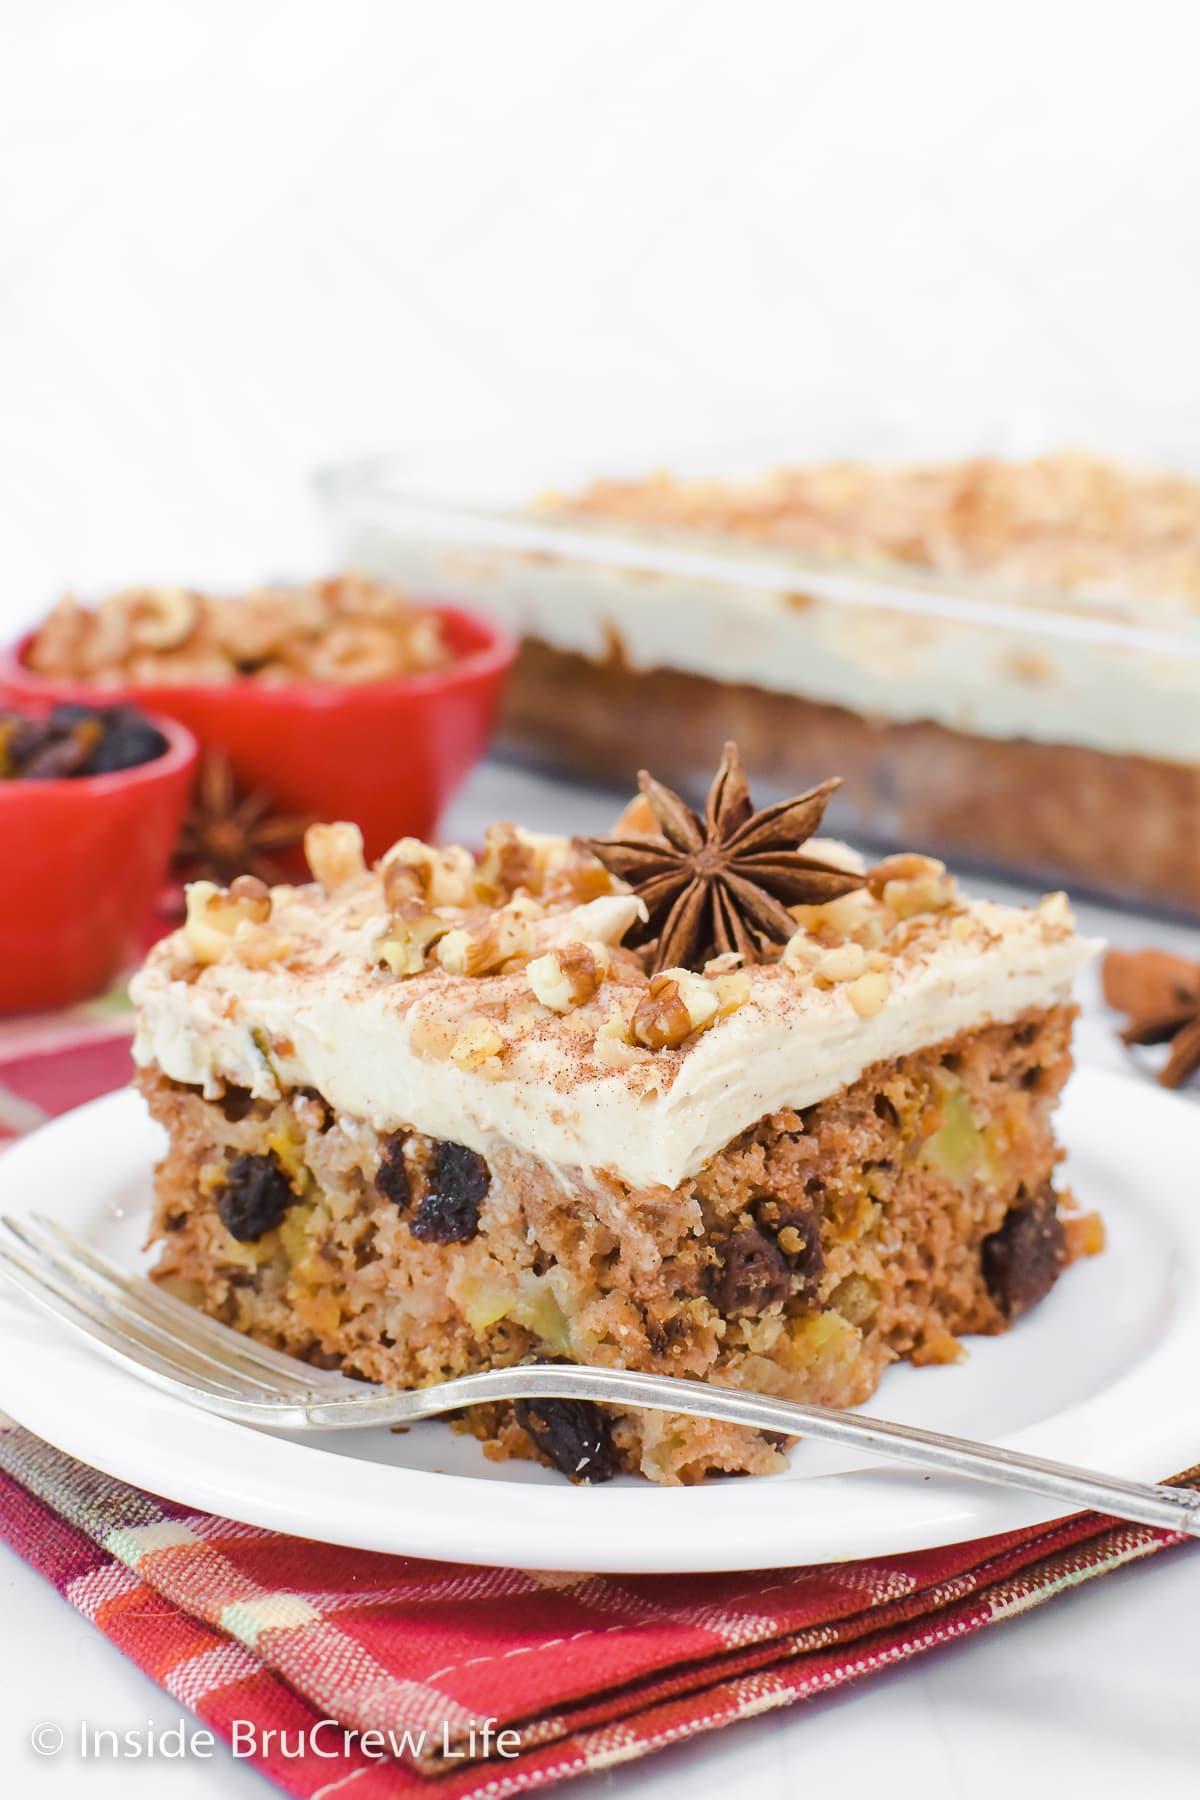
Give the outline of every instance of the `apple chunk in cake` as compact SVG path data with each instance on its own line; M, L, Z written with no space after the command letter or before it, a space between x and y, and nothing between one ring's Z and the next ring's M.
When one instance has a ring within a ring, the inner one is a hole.
M1027 910L965 900L939 864L909 856L864 871L843 846L809 844L809 868L842 871L832 896L787 907L788 936L759 927L750 953L656 928L653 904L584 845L496 826L480 856L404 840L368 871L352 827L323 827L309 837L316 882L297 888L192 886L187 924L157 947L136 980L138 1082L170 1139L156 1182L157 1278L222 1321L320 1364L404 1388L531 1355L678 1374L836 1406L864 1401L891 1360L951 1361L964 1334L1001 1331L1043 1298L1074 1256L1099 1246L1100 1228L1055 1187L1054 1105L1070 1068L1071 980L1086 952L1060 895ZM661 1483L779 1468L785 1447L744 1428L549 1401L477 1410L466 1418L492 1456L535 1456L579 1480L636 1470ZM693 964L655 965L664 941Z

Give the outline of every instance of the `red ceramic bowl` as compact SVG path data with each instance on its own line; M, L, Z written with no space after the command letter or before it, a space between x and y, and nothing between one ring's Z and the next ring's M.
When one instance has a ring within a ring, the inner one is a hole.
M106 988L132 950L163 883L194 774L198 750L192 734L172 720L156 716L154 722L168 739L168 751L151 762L109 774L58 780L0 781L0 842L3 846L3 876L0 880L0 1013L59 1007L91 997Z
M21 700L81 700L95 705L126 701L178 720L194 732L203 747L225 751L240 787L270 794L275 812L326 821L356 821L363 833L368 859L376 858L401 835L431 837L441 811L485 750L503 685L515 654L515 642L498 626L464 610L436 606L456 660L443 669L396 680L354 686L303 682L269 687L245 676L224 683L145 686L117 689L41 677L25 665L28 637L0 658L0 689Z

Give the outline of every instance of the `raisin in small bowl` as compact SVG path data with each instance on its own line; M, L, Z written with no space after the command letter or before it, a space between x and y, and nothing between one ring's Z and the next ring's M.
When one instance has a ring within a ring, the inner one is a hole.
M102 991L136 950L138 932L150 915L170 861L198 757L195 741L182 725L123 706L96 708L74 703L50 709L16 709L0 702L0 839L4 852L4 877L0 884L0 1013L51 1009L84 1000Z

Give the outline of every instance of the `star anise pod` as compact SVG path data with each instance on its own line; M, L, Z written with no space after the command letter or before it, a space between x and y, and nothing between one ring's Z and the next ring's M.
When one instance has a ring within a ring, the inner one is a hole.
M1105 960L1104 977L1105 998L1119 1010L1129 1013L1129 1023L1120 1034L1126 1046L1150 1046L1170 1043L1170 1054L1156 1077L1162 1086L1175 1090L1200 1070L1200 965L1162 952L1151 950L1136 953L1110 951Z
M241 874L252 874L271 884L285 880L285 873L273 857L301 844L310 819L273 814L271 797L262 791L239 791L228 759L221 751L206 752L182 828L174 859L192 878L204 877L225 885Z
M823 903L861 887L865 878L802 853L802 844L816 831L838 782L831 779L799 796L755 813L737 746L729 742L709 793L703 821L677 795L642 770L638 785L658 824L662 836L634 834L582 841L611 872L627 882L646 904L649 919L629 936L631 944L652 944L651 973L668 967L701 967L710 955L739 952L747 964L761 960L764 942L785 942L797 928L788 906Z

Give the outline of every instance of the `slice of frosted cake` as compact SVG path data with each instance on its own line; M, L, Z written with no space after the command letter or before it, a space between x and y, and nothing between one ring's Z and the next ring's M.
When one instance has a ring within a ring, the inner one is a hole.
M189 888L187 923L157 947L135 982L139 1084L170 1138L157 1178L158 1279L217 1318L318 1364L404 1388L531 1355L670 1373L838 1406L864 1401L890 1361L943 1362L958 1357L961 1334L1000 1332L1046 1295L1070 1260L1100 1246L1101 1228L1055 1188L1054 1106L1070 1068L1071 979L1088 953L1059 894L1028 910L966 900L940 864L914 854L866 868L846 847L812 839L832 785L755 815L733 746L728 748L703 820L649 777L614 838L571 842L497 824L480 855L403 839L370 871L353 826L314 827L307 842L314 884L269 890L253 879ZM479 1410L467 1420L493 1456L537 1456L578 1480L637 1470L661 1483L781 1467L782 1446L744 1428L549 1402Z

